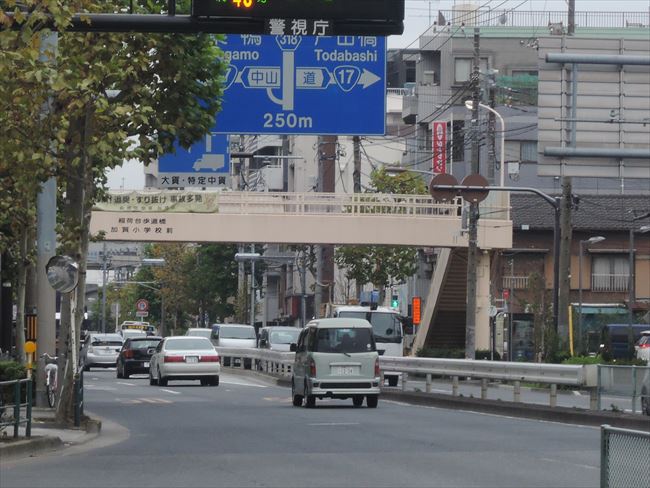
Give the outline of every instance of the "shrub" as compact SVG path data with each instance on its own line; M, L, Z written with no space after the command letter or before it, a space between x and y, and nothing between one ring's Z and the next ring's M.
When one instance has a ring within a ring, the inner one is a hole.
M21 364L17 362L13 361L0 361L0 381L9 381L26 378L26 371L25 367Z
M464 349L442 348L422 348L417 351L416 355L419 357L445 358L452 359L463 359L465 355Z
M475 359L478 360L491 360L491 351L489 350L477 350L475 354ZM493 359L493 360L498 361L502 360L498 352L494 350Z

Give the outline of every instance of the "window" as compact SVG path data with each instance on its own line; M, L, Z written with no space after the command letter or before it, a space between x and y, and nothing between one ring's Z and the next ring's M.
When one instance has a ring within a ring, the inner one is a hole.
M520 162L536 162L538 157L537 152L537 141L522 141L520 144Z
M628 290L629 268L629 264L628 257L624 255L597 255L592 257L592 272L591 287L592 291L613 292L624 292Z
M464 83L470 80L473 69L473 58L455 58L455 64L454 79L455 83ZM480 66L479 68L481 72L487 72L488 66L488 62L487 58L482 58L480 61Z

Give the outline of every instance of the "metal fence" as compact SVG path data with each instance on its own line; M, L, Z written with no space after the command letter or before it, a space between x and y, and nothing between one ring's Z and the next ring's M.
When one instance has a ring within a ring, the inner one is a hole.
M19 425L25 424L25 437L31 437L32 410L32 379L17 380L0 382L0 431L4 431L7 427L13 427L13 437L17 439L19 431ZM25 412L23 416L23 408Z
M604 424L601 428L601 466L600 470L601 476L600 488L647 488L650 483L650 433L610 427Z
M513 10L494 10L486 8L475 10L440 10L441 15L454 26L463 23L469 26L498 27L546 27L550 24L561 24L566 28L568 24L568 11L535 11ZM626 12L613 12L583 11L575 13L575 23L578 28L647 28L650 23L650 13L646 11Z
M597 382L597 409L627 410L631 401L631 411L634 413L641 411L641 398L644 391L650 395L650 366L628 366L598 365Z

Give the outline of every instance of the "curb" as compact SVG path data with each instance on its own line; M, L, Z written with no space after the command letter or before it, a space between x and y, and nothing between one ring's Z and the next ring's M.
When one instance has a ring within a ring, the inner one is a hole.
M78 441L65 442L58 436L51 436L47 435L41 436L34 436L7 443L0 443L0 457L9 458L21 457L19 458L31 457L47 451L51 451L67 447L82 445L87 443L95 439L100 435L101 431L102 422L98 420L87 417L84 420L85 429L66 429L69 430L85 430L86 434Z
M40 437L34 436L29 439L20 440L5 444L4 445L0 444L0 457L4 458L11 457L30 457L36 454L60 448L64 445L62 440L58 437L54 436L44 436Z
M451 409L455 409L506 416L589 426L599 426L606 424L615 427L639 430L650 432L650 418L639 415L604 411L600 412L574 408L558 407L549 407L541 405L528 404L463 397L455 397L433 393L411 392L394 392L383 390L380 398L414 405L429 406Z

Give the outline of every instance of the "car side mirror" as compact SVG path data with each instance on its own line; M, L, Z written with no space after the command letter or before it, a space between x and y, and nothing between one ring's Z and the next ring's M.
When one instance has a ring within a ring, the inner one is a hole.
M379 356L383 356L385 354L385 350L380 350L378 349L377 351Z
M290 346L290 352L297 352L297 344L295 343L291 343Z

